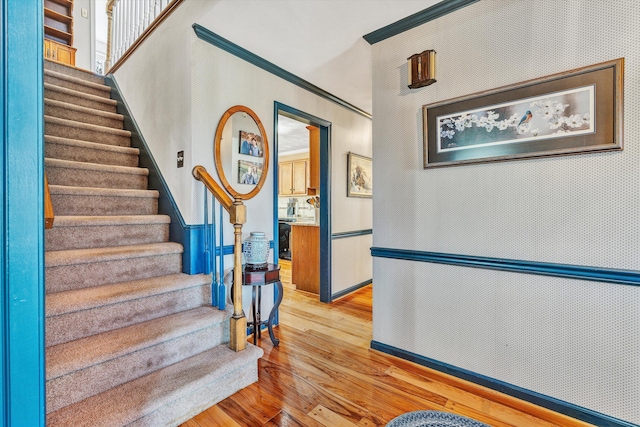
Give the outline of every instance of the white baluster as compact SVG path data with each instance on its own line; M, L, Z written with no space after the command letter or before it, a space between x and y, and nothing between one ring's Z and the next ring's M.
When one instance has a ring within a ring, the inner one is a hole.
M153 18L154 19L159 15L161 11L160 0L155 0L155 4Z
M121 12L120 14L121 6L120 1L116 1L113 12L113 31L112 54L111 65L115 64L115 63L119 58L119 54L121 39L120 27L121 23Z
M139 38L142 33L145 29L144 24L144 2L143 0L139 0L136 2L137 8L137 20L136 39Z
M151 5L150 4L150 0L144 0L144 5L143 3L144 11L143 22L143 26L145 30L149 27L151 21L150 20L150 9Z
M138 12L139 0L137 0L132 2L132 25L131 23L132 36L130 41L130 45L134 43L137 38Z
M126 4L125 0L120 0L120 22L119 29L120 39L118 53L118 60L122 55L124 50L124 46L126 42L125 35L126 13Z

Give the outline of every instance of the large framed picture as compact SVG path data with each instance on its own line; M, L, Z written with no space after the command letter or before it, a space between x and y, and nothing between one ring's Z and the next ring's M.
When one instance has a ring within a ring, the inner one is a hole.
M372 159L368 157L363 156L349 152L347 155L347 197L351 197L372 198Z
M424 144L424 168L514 159L622 149L623 89L623 58L610 61L487 91L423 106Z

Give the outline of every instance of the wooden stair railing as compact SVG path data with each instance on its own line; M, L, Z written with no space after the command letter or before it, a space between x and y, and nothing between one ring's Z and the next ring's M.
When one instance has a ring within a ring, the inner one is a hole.
M233 284L242 284L242 227L246 220L246 207L240 199L232 200L222 187L213 179L203 166L198 165L193 168L192 173L193 177L202 182L205 186L225 209L230 214L230 221L234 227L234 265ZM230 323L230 348L235 351L243 351L246 347L247 322L242 305L242 286L237 285L233 287L233 307L234 311ZM221 272L221 277L224 273L225 272Z
M45 173L44 180L44 211L45 225L45 229L49 229L53 227L54 219L54 212L52 204L49 186L47 178Z

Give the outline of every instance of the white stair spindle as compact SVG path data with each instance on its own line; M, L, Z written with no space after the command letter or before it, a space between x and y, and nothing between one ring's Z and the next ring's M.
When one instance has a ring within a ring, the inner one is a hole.
M115 64L119 57L119 53L121 38L120 30L121 20L120 6L121 6L120 1L116 1L113 11L113 30L112 52L111 65Z
M137 14L136 35L136 39L140 37L145 28L144 25L144 0L140 0L136 2L137 8Z
M155 4L153 18L154 20L160 14L161 10L160 0L155 0Z
M145 29L149 27L150 22L150 9L151 5L150 4L150 0L144 0L144 5L143 3L144 11L143 22L143 26Z

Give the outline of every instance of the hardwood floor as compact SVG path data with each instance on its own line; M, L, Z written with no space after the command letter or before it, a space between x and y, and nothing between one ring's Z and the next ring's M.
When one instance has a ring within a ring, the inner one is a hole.
M402 413L415 410L442 410L470 417L495 427L590 426L587 424L442 373L370 349L369 344L372 337L371 285L328 305L320 303L316 295L298 291L290 283L290 264L285 262L281 264L285 294L280 311L280 324L274 331L281 340L279 348L274 348L266 332L258 342L265 353L259 364L259 381L233 395L181 425L182 427L287 426L318 427L358 427L381 426Z

